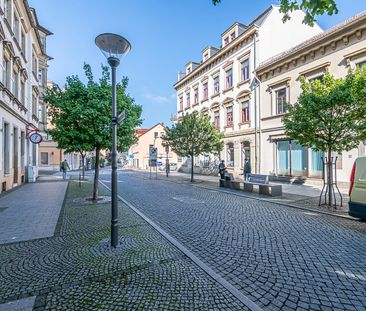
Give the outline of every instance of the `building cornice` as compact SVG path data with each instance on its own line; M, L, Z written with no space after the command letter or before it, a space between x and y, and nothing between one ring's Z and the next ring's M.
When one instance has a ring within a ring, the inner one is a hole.
M360 40L362 36L362 32L365 32L366 28L366 11L364 11L359 14L332 28L311 38L296 46L282 53L271 58L258 66L255 70L256 76L261 76L264 74L275 70L283 65L292 63L296 64L298 60L305 60L307 56L314 56L316 51L320 51L324 54L326 48L330 46L334 50L338 41L342 41L346 46L348 43L350 35L355 35Z

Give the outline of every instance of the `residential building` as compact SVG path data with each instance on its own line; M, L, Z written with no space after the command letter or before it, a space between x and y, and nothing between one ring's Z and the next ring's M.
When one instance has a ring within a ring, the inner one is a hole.
M166 132L166 128L163 123L159 123L148 129L143 129L141 128L136 130L136 135L138 139L137 143L130 147L128 152L129 162L128 166L132 168L145 169L150 169L149 161L150 157L150 149L153 147L157 148L157 161L165 165L167 158L169 161L169 163L177 163L178 159L177 155L169 148L168 153L163 144L162 137Z
M203 50L201 63L189 62L186 66L185 73L178 73L178 82L174 85L177 95L177 120L181 119L184 114L196 111L209 114L214 124L224 135L224 149L221 154L230 172L237 176L243 171L243 165L245 158L249 159L254 172L259 172L260 165L259 134L259 82L253 72L261 62L322 32L321 28L316 24L312 27L302 24L305 12L297 11L292 14L291 20L285 23L282 22L282 15L279 11L279 7L272 5L248 25L236 22L221 35L221 48L209 46ZM194 161L199 164L218 161L212 157L206 160L207 155L201 155L202 161Z
M264 174L297 178L321 178L323 173L322 153L300 145L295 142L285 134L282 118L287 111L287 103L295 104L301 92L300 76L308 80L321 79L327 70L336 78L342 78L351 70L366 65L366 10L352 18L266 61L256 69L255 73L261 82L260 93L260 136L261 152L260 171ZM348 183L352 166L356 157L365 155L365 142L360 142L359 148L340 154L333 154L338 158L336 163L337 177L341 184Z
M51 33L39 24L35 10L30 8L26 0L5 0L0 2L0 56L2 69L0 75L0 151L0 192L5 191L28 180L34 180L38 171L38 145L30 142L28 138L30 132L38 130L41 126L44 116L40 111L44 111L42 100L42 95L47 77L47 62L51 59L46 53L46 39Z

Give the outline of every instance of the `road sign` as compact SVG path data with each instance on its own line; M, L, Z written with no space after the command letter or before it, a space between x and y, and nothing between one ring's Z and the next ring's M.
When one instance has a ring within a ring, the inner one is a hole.
M150 160L155 160L156 162L157 158L157 148L153 147L150 149Z
M126 113L124 109L118 116L117 121L118 124L122 124L125 119L126 115Z
M156 166L162 166L162 162L158 161L157 163L156 161Z

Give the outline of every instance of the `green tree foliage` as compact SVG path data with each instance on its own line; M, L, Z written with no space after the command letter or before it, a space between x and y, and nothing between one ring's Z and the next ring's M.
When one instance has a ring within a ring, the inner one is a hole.
M184 115L180 122L167 129L167 133L163 138L164 145L169 145L176 154L183 157L191 157L191 181L193 182L194 157L201 154L218 153L223 149L223 136L214 126L210 121L209 117L205 115L200 115L196 113Z
M309 82L302 78L301 84L302 92L296 104L288 105L288 113L283 119L287 135L301 144L326 153L329 161L332 156L333 151L340 153L357 147L362 140L366 139L366 120L365 116L366 108L366 70L357 70L356 73L349 72L345 78L341 79L336 79L327 72L322 81L317 80ZM333 179L330 160L327 174L328 178L328 184L333 183ZM331 192L329 191L329 204L332 205Z
M85 155L85 152L95 150L96 157L94 181L93 200L97 200L98 194L99 162L100 151L104 149L111 150L111 110L112 94L109 67L102 66L102 76L98 82L94 82L92 71L90 65L84 63L84 69L88 84L84 84L77 76L71 76L66 79L66 85L64 90L60 90L55 88L48 90L45 97L51 119L52 128L48 130L53 139L58 142L59 147L65 149L66 152L79 152ZM128 82L128 78L123 78L122 82L117 84L117 114L126 111L126 117L124 123L118 126L117 133L117 147L118 151L125 151L136 141L135 132L135 128L141 124L141 115L142 109L126 92Z
M290 19L290 15L289 13L295 10L303 10L306 14L304 18L303 23L307 24L312 26L316 20L316 16L325 14L332 15L338 13L338 9L335 0L280 0L280 10L283 14L283 20L284 22ZM222 1L220 0L212 0L213 4L216 5Z

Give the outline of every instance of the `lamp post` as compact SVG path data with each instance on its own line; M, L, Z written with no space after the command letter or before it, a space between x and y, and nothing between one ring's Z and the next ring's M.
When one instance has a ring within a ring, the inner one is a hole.
M95 39L95 43L107 59L109 65L110 65L112 73L112 146L112 162L111 185L112 190L111 211L112 214L111 219L111 246L115 248L118 244L118 212L117 189L117 163L116 159L117 155L117 132L116 99L116 69L120 63L122 56L128 53L131 48L130 43L124 37L111 33L105 33L98 35Z

